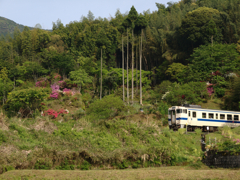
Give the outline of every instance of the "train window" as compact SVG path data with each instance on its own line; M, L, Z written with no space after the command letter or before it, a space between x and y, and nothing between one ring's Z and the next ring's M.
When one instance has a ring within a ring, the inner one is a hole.
M239 120L239 116L238 115L234 115L234 120Z
M232 120L232 115L227 114L229 115L227 115L227 120Z
M225 119L225 114L220 114L220 119Z
M213 119L214 118L214 114L212 113L207 114L209 115L209 118Z
M171 115L171 110L170 111L169 109L168 114Z
M193 117L196 117L196 112L193 112Z
M216 119L218 119L218 114L216 112Z
M182 109L177 109L177 113L182 113Z
M206 118L206 113L202 113L202 118Z
M189 116L190 118L190 114L191 114L189 110Z
M174 113L171 115L175 115L175 110L171 111Z
M183 109L183 113L187 114L187 109Z

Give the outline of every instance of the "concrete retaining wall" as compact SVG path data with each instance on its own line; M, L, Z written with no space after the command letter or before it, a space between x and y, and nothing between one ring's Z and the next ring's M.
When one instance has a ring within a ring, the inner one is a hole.
M203 161L207 166L214 167L231 168L239 168L240 166L240 153L222 152L220 152L214 151L213 150L211 151L206 152L205 157L203 160Z

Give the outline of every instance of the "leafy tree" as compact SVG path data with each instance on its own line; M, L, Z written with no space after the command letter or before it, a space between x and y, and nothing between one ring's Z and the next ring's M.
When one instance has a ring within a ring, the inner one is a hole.
M51 89L47 88L28 88L30 89L26 89L15 91L11 91L13 92L9 93L7 102L6 103L3 107L9 116L15 115L15 113L17 113L21 108L26 114L27 116L30 112L30 114L35 110L40 108L40 104L44 99L48 97L50 92L51 92Z
M75 71L71 71L70 73L70 77L73 81L73 83L77 84L79 88L80 93L81 91L81 87L85 85L85 83L91 83L92 81L91 79L84 69L79 69Z
M197 9L187 13L184 19L182 20L182 24L180 28L179 27L179 32L185 40L188 40L181 46L187 48L184 50L191 50L188 52L191 52L193 48L197 47L200 45L207 44L210 42L210 38L213 37L217 43L221 42L222 38L222 26L223 22L221 18L220 13L218 10L206 7L201 7Z
M13 88L13 83L8 77L8 70L5 68L3 68L0 72L0 95L2 102L2 104L4 104L7 98L8 91L9 93Z
M207 97L208 96L207 92L206 83L202 82L191 82L189 83L181 85L176 83L175 82L169 90L169 93L166 95L165 100L166 100L168 104L173 105L192 104L195 104L199 102L203 97Z
M187 67L180 63L171 63L173 64L169 65L167 71L166 69L166 74L171 76L171 79L176 80L179 82L183 75L184 69Z
M193 79L195 80L199 80L203 81L210 80L212 72L214 72L218 71L223 75L225 75L231 72L235 72L235 71L239 70L239 55L236 50L236 45L234 44L229 45L227 44L214 44L213 46L209 44L210 45L206 45L200 46L201 47L195 49L194 52L189 60L190 71L188 72L190 73L194 76Z

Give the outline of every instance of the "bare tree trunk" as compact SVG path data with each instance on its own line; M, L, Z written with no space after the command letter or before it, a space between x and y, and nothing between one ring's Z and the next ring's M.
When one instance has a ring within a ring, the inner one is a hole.
M101 50L101 78L100 91L100 99L102 99L102 48Z
M133 105L134 93L134 34L132 29L132 103Z
M138 48L136 44L136 94L138 94L138 57L137 48ZM139 54L140 52L140 40L139 42ZM139 41L139 38L138 39Z
M141 30L141 40L140 55L140 105L142 105L142 77L141 73L142 67L142 35L143 37L142 33L143 35L143 30Z
M125 101L125 93L124 88L125 90L124 85L124 51L123 38L123 33L122 35L122 71L123 85L123 101Z
M128 79L129 81L128 76L128 52L129 48L128 37L128 27L127 30L127 102L129 105L129 84Z

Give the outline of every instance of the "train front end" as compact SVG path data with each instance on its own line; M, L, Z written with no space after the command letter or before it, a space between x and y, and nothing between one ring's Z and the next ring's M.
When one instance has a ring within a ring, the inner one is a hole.
M180 128L184 128L185 123L186 125L187 119L187 109L184 107L178 106L174 106L168 109L168 120L169 128L175 130L179 129Z

